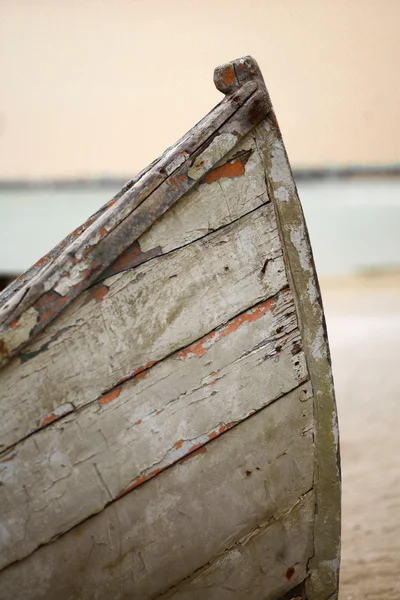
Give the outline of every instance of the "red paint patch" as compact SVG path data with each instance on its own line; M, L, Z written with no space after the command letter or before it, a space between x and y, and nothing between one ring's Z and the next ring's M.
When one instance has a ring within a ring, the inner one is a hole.
M238 159L231 162L229 162L216 168L211 171L205 176L204 181L208 184L219 180L223 178L232 178L240 176L245 173L245 169L243 163Z
M194 344L179 352L175 356L179 359L195 356L199 358L207 352L208 348L221 340L228 335L234 332L243 324L253 322L262 317L265 313L270 311L273 312L276 303L272 300L267 300L261 304L238 316L220 329L208 334L203 338Z
M102 396L99 400L99 404L102 406L116 399L119 395L121 391L121 386L119 386Z
M88 304L90 301L94 300L97 302L101 302L105 296L106 296L109 291L109 288L103 284L98 284L94 286L93 286L88 293L84 301L84 305Z

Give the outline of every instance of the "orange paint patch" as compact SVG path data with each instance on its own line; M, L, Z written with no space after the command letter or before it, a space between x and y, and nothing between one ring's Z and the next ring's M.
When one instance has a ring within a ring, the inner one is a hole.
M119 380L116 385L120 386L122 384L130 380L135 380L135 381L145 377L149 371L145 370L148 369L155 364L155 361L150 361L144 365L134 370L133 372Z
M46 255L40 259L34 264L34 268L41 266L48 262L49 258L49 255Z
M202 447L198 449L190 454L184 457L180 462L182 464L195 457L196 456L204 454L207 452L207 448L204 446L202 446Z
M58 416L54 413L50 413L50 414L43 417L40 423L40 427L44 427L54 421L57 417Z
M203 338L194 344L179 352L175 355L177 359L182 359L194 356L199 358L207 352L208 348L221 340L228 335L235 332L242 324L254 322L263 316L267 312L273 312L275 305L274 300L267 300L261 304L238 316L220 329L208 334Z
M148 369L155 364L155 361L151 361L133 371L130 376L133 377L145 370Z
M103 406L116 399L119 395L121 391L121 386L119 386L102 396L99 400L100 407L101 406Z
M10 462L16 455L16 453L14 453L8 456L9 457L3 458L0 462L3 463Z
M101 302L105 296L106 296L109 291L109 288L103 284L97 284L89 291L84 301L84 305L88 304L90 301L94 300L97 302Z
M226 163L216 168L211 171L205 176L204 181L208 184L219 180L223 178L232 178L243 175L245 173L245 169L243 163L238 159L231 162Z
M147 375L147 371L144 371L140 373L134 377L132 378L136 381L143 378Z
M39 313L38 325L44 321L53 316L54 313L58 313L60 308L68 301L68 295L64 297L60 295L56 292L47 292L33 305Z
M20 317L17 317L10 325L9 327L12 329L14 329L18 323L20 319Z
M146 481L150 479L162 471L165 467L163 468L159 468L154 470L147 474L140 476L136 479L126 488L117 496L118 498L122 496L131 491Z
M223 80L226 85L228 85L231 83L235 76L234 72L232 68L232 67L227 66L224 70L223 76Z
M184 174L176 177L170 177L167 181L168 185L174 190L172 191L178 192L180 189L184 180L185 180L187 176L188 175Z

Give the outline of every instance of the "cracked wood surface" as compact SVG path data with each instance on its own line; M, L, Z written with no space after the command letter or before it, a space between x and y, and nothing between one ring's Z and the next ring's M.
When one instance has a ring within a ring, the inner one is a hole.
M267 114L271 107L258 69L254 69L251 61L243 61L243 76L233 77L237 84L228 86L230 94L185 137L170 150L129 189L51 260L24 285L6 300L0 309L0 364L4 364L16 354L92 283L110 264L202 178ZM218 76L215 82L218 88Z
M190 460L181 461L107 507L102 512L73 529L52 543L43 546L24 560L16 563L3 570L0 577L0 598L49 599L94 598L103 600L133 597L144 600L157 597L208 563L213 562L229 548L234 548L241 539L244 548L249 548L249 558L259 555L258 530L272 519L283 524L272 531L280 534L279 541L272 535L274 546L263 546L265 554L262 567L266 572L279 561L280 589L293 587L293 583L286 578L287 570L294 566L299 573L303 573L310 550L309 541L313 525L309 511L296 511L299 500L311 490L313 483L313 404L310 385L307 382L205 445L204 452L192 455ZM287 523L283 516L292 509L292 516ZM295 542L296 535L302 536Z
M0 464L0 478L5 486L2 504L4 515L2 522L3 533L0 545L1 567L24 557L37 547L103 509L106 504L157 474L162 470L297 386L307 377L304 354L298 350L300 343L292 297L288 289L273 299L246 311L223 327L116 388L116 393L112 393L29 437L12 450L11 458Z
M297 503L277 520L273 517L249 534L240 539L235 545L209 564L164 594L156 598L159 600L260 600L276 600L306 579L308 562L313 553L313 527L315 503L314 491L310 491L300 498ZM298 594L287 596L297 598Z
M0 371L0 498L2 513L0 532L0 598L120 599L137 598L266 598L274 600L305 584L309 600L328 600L337 594L339 487L336 414L319 292L300 204L274 114L251 129L271 105L255 60L247 57L216 69L216 87L228 96L202 122L151 165L53 253L3 296L5 311L27 309L5 329L17 354ZM85 257L99 251L101 267L79 281L81 271L58 274L47 294L30 305L39 289L34 282L36 275L43 282L71 248ZM117 251L105 255L110 239L117 239ZM71 274L81 293L70 295ZM20 305L23 284L33 282ZM137 225L125 227L132 214Z
M39 427L48 416L65 406L79 407L95 400L122 380L145 370L149 363L156 362L204 335L249 307L275 294L287 284L273 207L268 204L194 243L106 280L108 291L101 301L90 300L84 295L65 311L21 356L16 358L0 371L2 391L0 406L4 416L0 424L0 437L4 446L9 447ZM268 259L265 272L260 272Z

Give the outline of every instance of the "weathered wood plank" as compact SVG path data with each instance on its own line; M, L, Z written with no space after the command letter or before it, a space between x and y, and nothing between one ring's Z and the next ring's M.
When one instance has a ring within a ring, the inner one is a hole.
M287 282L273 208L266 205L228 226L190 245L107 280L99 297L92 296L90 291L65 311L27 351L0 371L1 398L0 407L4 415L0 425L0 438L3 446L8 447L61 413L68 412L94 400L126 377L134 376L150 363L156 362L216 328L222 323L281 290Z
M315 393L316 421L316 454L315 458L316 488L315 546L314 556L310 561L310 576L307 580L307 597L311 600L337 600L340 559L340 531L341 525L340 508L341 504L339 443L338 424L327 335L320 291L307 230L301 206L278 124L272 110L271 116L256 128L257 143L264 162L269 193L276 209L289 280L297 306L304 350Z
M251 211L269 200L266 188L264 169L252 132L249 133L205 178L199 186L193 189L181 199L138 240L144 253L159 245L164 253L189 243L229 223Z
M229 550L203 569L176 586L170 591L157 597L160 600L260 600L275 600L302 582L307 576L307 564L313 553L313 525L315 502L314 492L310 491L302 498L277 522L273 519L261 524L255 531L241 539ZM290 598L298 598L296 593Z
M0 465L0 479L4 485L1 505L3 513L2 526L4 540L13 539L12 545L0 543L0 568L31 553L35 548L103 509L106 504L126 491L135 488L181 458L224 432L304 381L307 375L303 352L299 352L300 340L291 293L286 289L274 299L243 313L225 326L114 389L95 403L36 433L14 448L9 458ZM34 513L36 519L28 519Z
M313 487L313 406L309 384L304 384L209 443L201 452L192 454L190 460L181 461L110 505L97 515L65 534L53 543L43 546L27 558L3 570L0 575L0 599L21 597L28 600L35 598L65 600L75 596L85 600L95 596L97 600L120 599L134 597L146 600L162 593L217 557L270 519L278 521ZM291 547L299 548L298 535L305 535L304 544L308 549L307 523L311 520L306 510L297 521L299 527L286 529L287 535L280 540L284 566L292 567ZM266 552L261 566L267 573L276 563L272 552ZM245 559L243 569L251 568Z
M188 142L196 145L195 151L180 153L178 163L175 157L163 171L164 180L158 183L158 173L145 175L134 187L135 192L126 192L130 199L126 202L125 195L118 199L115 205L101 216L60 254L44 271L39 273L0 309L0 364L4 364L16 354L98 277L124 250L144 232L220 160L265 116L270 108L269 99L263 89L258 90L256 83L249 81L227 98L227 104L234 111L227 117L228 110L224 111L223 124L217 127L213 121L212 134L203 142L200 130ZM47 309L45 316L40 312L44 305ZM152 181L157 178L157 185L153 188Z
M269 201L266 187L264 169L252 132L250 132L195 187L191 189L124 253L101 274L98 281L102 281L112 275L142 263L157 255L167 253L194 241L234 221Z

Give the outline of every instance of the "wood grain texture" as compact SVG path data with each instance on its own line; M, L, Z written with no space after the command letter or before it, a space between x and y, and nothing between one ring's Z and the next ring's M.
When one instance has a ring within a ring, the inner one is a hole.
M103 509L105 505L127 491L133 489L183 457L299 385L307 376L304 355L298 351L300 341L291 293L287 289L271 301L267 301L240 315L218 330L116 388L98 401L37 432L13 449L12 458L0 464L0 478L5 488L1 504L4 514L0 544L1 567L22 558L39 546Z
M41 426L48 417L63 407L76 409L98 398L125 378L134 376L151 363L158 361L218 327L221 323L275 294L287 284L273 209L266 205L228 226L188 246L106 280L108 291L100 302L83 296L63 313L54 325L49 327L21 357L15 359L0 372L2 390L0 406L4 416L0 424L0 439L7 448Z
M0 508L0 598L121 600L259 598L275 600L305 586L309 600L333 600L337 597L340 485L336 413L322 307L303 216L276 120L262 77L254 60L247 56L215 70L215 86L228 96L206 118L156 161L51 256L26 277L28 289L16 285L3 304L6 325L1 338L7 363L0 371Z
M273 518L262 524L252 533L242 538L230 549L191 577L174 587L169 592L158 596L159 600L260 600L275 600L306 579L308 562L313 552L313 527L315 503L314 492L310 491L303 497L285 514L278 521ZM298 593L288 596L288 598L298 598Z
M5 600L11 598L61 600L74 598L103 600L133 597L145 600L156 597L217 557L272 519L278 522L313 486L313 406L309 383L299 387L206 445L204 452L198 453L168 469L50 544L43 546L27 558L3 570L0 575L0 599ZM307 510L297 521L293 534L280 538L281 573L284 584L286 570L293 565L293 546L299 547L304 540L304 558L307 554L309 534L313 527ZM269 556L266 552L264 567L267 573L276 563L272 550Z
M4 364L17 353L76 298L79 294L98 278L103 271L182 196L215 166L269 111L270 103L264 89L258 89L256 80L251 75L240 89L235 91L197 126L190 135L168 152L164 160L160 161L73 241L63 250L42 270L33 276L29 282L11 296L0 309L0 364Z
M315 484L317 509L315 523L314 555L310 562L310 576L307 580L307 597L311 600L337 600L340 562L341 498L341 483L338 423L327 334L321 296L306 224L277 121L272 110L271 116L256 128L258 145L264 161L269 193L276 210L290 284L296 302L304 350L311 379L315 392L316 433Z

